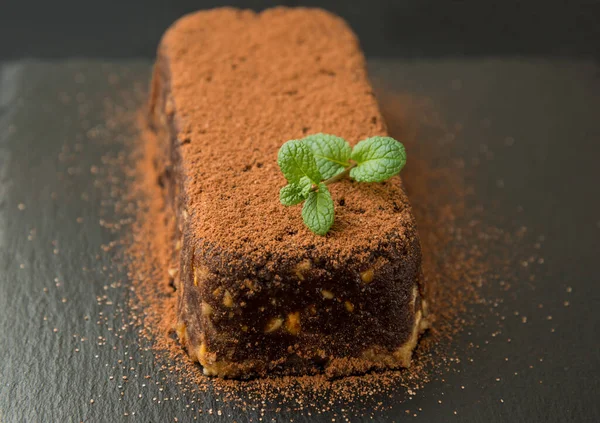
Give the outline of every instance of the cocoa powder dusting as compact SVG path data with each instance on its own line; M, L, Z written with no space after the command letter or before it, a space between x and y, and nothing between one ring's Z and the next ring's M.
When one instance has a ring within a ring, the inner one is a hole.
M367 77L364 58L354 35L341 18L319 9L277 8L258 13L225 8L188 15L176 22L166 33L159 48L157 65L166 75L155 79L150 107L155 107L160 91L156 85L161 78L172 87L166 113L173 118L181 144L182 187L190 220L190 231L198 244L224 251L231 259L230 265L242 267L246 262L275 269L273 263L297 259L299 251L311 250L314 257L324 257L340 266L362 263L391 234L395 234L405 246L411 244L413 219L398 176L383 184L364 184L358 189L349 179L331 186L333 198L344 200L345 205L337 207L334 225L326 237L315 237L299 218L301 205L286 207L275 201L286 182L277 165L277 153L283 142L317 132L336 134L354 144L367 137L386 134L386 129Z

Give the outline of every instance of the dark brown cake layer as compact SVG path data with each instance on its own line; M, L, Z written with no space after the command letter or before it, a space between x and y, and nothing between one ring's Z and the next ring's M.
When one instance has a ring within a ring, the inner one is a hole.
M278 149L285 141L318 132L334 133L353 143L367 137L387 133L366 75L364 58L351 31L342 20L322 10L274 8L258 14L248 11L221 9L195 13L180 19L167 31L159 47L150 102L150 123L158 135L163 153L158 164L178 225L177 243L180 256L178 288L180 322L177 333L191 356L199 360L206 374L233 377L269 374L301 374L325 371L329 375L355 374L370 369L408 366L420 332L426 327L421 269L420 247L413 216L399 177L382 184L355 184L347 180L330 187L336 201L336 222L327 237L316 236L303 226L299 207L283 207L277 196L285 181L276 163Z

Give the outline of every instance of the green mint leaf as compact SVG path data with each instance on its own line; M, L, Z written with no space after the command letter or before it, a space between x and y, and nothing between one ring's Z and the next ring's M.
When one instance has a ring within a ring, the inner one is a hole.
M351 157L358 165L350 170L350 177L359 182L381 182L386 180L399 173L406 163L406 154L404 146L393 138L377 136L359 142L354 148Z
M283 205L287 206L291 206L299 203L305 200L308 196L312 187L312 183L308 177L302 177L298 183L289 184L284 187L280 191L280 201Z
M285 143L280 149L278 155L278 164L285 177L290 184L299 183L302 178L306 177L315 184L318 184L322 179L317 167L315 159L309 147L298 140L292 140Z
M316 160L317 166L323 178L328 179L344 171L346 167L350 166L349 160L352 152L351 146L343 138L328 134L318 133L319 134L310 135L300 140L309 146Z
M306 201L302 209L302 217L304 222L312 232L318 235L324 235L328 232L332 225L334 220L334 204L329 191L324 183L320 183L317 191L310 192Z

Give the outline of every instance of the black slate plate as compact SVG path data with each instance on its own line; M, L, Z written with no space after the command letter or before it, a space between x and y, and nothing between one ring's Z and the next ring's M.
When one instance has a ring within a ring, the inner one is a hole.
M462 361L410 397L403 390L382 411L368 409L357 415L343 413L344 403L318 415L287 411L275 412L276 405L268 399L264 417L258 410L243 414L208 393L192 397L164 373L128 323L129 282L125 271L112 261L117 251L108 247L121 235L112 232L106 222L114 222L113 203L122 193L117 184L98 185L96 172L104 172L103 157L119 161L133 128L126 125L106 125L106 107L115 105L131 110L141 104L150 69L150 63L66 62L62 63L10 62L0 65L0 358L0 422L43 421L191 421L195 419L209 421L331 421L345 416L351 421L398 421L412 419L427 421L600 421L598 403L600 282L597 267L600 251L600 168L597 164L600 147L600 83L598 67L589 62L481 60L383 61L370 61L371 75L389 90L429 98L447 122L460 124L464 130L452 141L471 169L477 205L494 210L488 219L503 223L509 231L521 226L528 228L523 244L545 239L538 254L545 259L528 270L537 281L516 280L508 293L495 285L486 287L485 295L504 300L497 306L497 315L482 313L480 322L453 342ZM506 316L500 336L495 336L499 315ZM215 412L198 414L198 408Z

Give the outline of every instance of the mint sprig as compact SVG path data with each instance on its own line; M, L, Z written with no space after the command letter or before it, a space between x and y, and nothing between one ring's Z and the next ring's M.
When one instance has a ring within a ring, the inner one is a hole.
M373 137L368 139L361 141L355 146L352 152L351 157L358 165L350 170L350 177L359 182L382 182L399 173L406 163L406 154L404 146L399 142L392 138L388 137Z
M309 178L305 176L300 179L297 183L291 183L283 187L280 191L280 200L283 205L288 206L298 204L303 201L307 198L311 190L312 186L312 182Z
M302 217L304 222L310 229L312 231L318 235L325 235L331 227L334 221L334 204L330 193L327 187L324 183L320 183L316 191L310 192L302 209Z
M278 163L285 177L290 184L298 184L302 178L306 177L315 184L319 183L322 177L320 173L314 156L309 146L300 140L292 140L285 143L280 149L278 155Z
M353 150L345 139L332 135L319 133L305 137L302 142L309 146L315 158L318 168L324 179L328 179L344 171L346 167L350 166L349 160Z
M305 201L302 210L303 221L311 231L318 235L326 235L334 221L334 204L327 186L348 176L358 182L384 182L400 172L406 163L406 154L404 146L394 138L377 136L360 141L353 149L343 138L328 134L318 133L306 137L300 140L291 140L282 145L278 154L278 164L289 184L280 190L280 202L286 206L292 206Z

